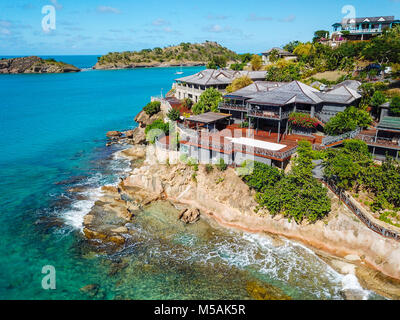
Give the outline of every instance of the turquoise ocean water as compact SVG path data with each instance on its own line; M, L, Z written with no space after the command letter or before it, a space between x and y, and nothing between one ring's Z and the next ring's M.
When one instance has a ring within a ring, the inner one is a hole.
M112 71L86 71L74 74L34 75L0 75L0 142L2 153L0 160L0 299L100 299L235 298L239 299L248 298L247 283L253 281L275 286L285 294L295 298L318 299L341 299L340 292L344 286L358 287L357 281L339 275L307 249L297 244L286 241L276 247L272 238L250 235L223 229L205 222L196 227L180 227L161 232L157 225L164 216L166 225L175 211L161 204L143 213L136 223L139 230L137 244L111 256L99 255L86 250L80 227L81 218L92 206L98 187L115 182L126 171L127 162L112 158L118 147L106 148L105 132L111 130L126 130L134 127L133 118L149 100L153 96L169 90L179 68L156 68ZM49 292L41 288L42 267L46 265L54 265L57 273L57 289ZM96 63L96 56L53 57L86 69ZM101 288L92 295L85 295L79 288L94 283ZM77 199L67 191L72 187L85 187L84 197ZM194 73L203 68L183 68L184 76ZM120 272L109 272L122 265ZM377 297L364 290L366 296ZM158 214L157 222L153 219Z

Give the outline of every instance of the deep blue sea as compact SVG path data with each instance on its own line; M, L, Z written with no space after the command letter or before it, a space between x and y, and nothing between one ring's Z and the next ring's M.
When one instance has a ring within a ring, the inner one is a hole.
M2 154L0 158L0 299L176 299L195 298L249 299L248 283L255 280L278 288L295 299L339 299L344 285L358 286L356 279L343 277L334 271L313 253L302 246L285 240L282 245L276 246L272 238L250 235L222 229L217 226L206 224L181 230L174 228L158 233L156 227L162 215L168 221L169 216L174 215L172 208L154 206L138 218L138 226L146 236L135 248L127 248L117 255L129 266L119 272L109 275L117 256L100 255L85 249L85 242L80 229L82 218L94 203L96 190L103 185L115 183L128 167L126 161L112 157L118 147L106 148L105 133L110 130L123 130L135 127L134 117L153 96L169 90L179 68L156 68L112 71L87 71L72 74L0 75L0 142ZM51 56L84 69L92 67L97 61L97 56ZM57 290L44 290L41 285L44 265L52 265L56 268ZM100 289L93 295L86 295L79 289L89 284L97 284ZM72 187L85 187L86 193L78 200L67 190ZM182 68L186 76L203 68ZM372 293L362 291L367 295L375 297Z

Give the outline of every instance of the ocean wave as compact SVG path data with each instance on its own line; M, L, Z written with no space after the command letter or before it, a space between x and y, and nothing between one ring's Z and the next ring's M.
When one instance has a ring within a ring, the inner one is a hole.
M61 212L61 216L64 218L66 225L81 231L83 230L83 222L84 216L90 212L95 203L103 194L101 188L104 186L117 186L119 182L119 178L126 176L130 169L130 162L128 159L118 156L118 152L115 152L104 169L104 172L97 172L79 182L74 185L76 187L83 187L84 191L76 193L84 198L84 200L77 200L73 202L70 208Z

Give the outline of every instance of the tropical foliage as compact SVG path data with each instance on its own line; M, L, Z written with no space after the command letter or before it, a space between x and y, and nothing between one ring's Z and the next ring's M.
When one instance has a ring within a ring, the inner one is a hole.
M253 55L250 62L252 70L255 71L261 70L262 69L263 63L261 56L257 55Z
M146 139L148 142L154 144L157 137L158 137L163 134L168 136L169 130L169 124L165 123L161 120L155 120L154 122L149 125L147 125L145 129Z
M395 96L391 99L390 106L390 111L393 115L398 116L400 116L400 96Z
M253 81L248 76L244 76L233 80L233 82L226 88L226 92L229 93L234 92L248 86L249 85L253 83Z
M222 100L222 95L219 91L214 88L209 88L203 92L200 97L198 102L192 107L192 110L194 114L201 114L203 113L212 111L213 112L218 112L218 106L219 104Z
M149 103L142 109L146 112L144 113L149 114L147 115L151 116L160 112L161 108L161 102L157 101L154 101Z
M289 121L292 127L312 128L316 128L319 124L319 121L316 119L307 114L296 112L292 112L289 117Z
M368 150L368 146L363 141L357 140L349 140L344 142L344 147L337 149L329 149L324 152L324 174L328 179L332 179L336 185L344 190L353 190L357 191L362 190L366 191L374 198L370 208L375 211L380 211L386 209L400 209L400 162L388 157L380 166L374 163Z
M265 208L273 215L281 214L289 219L294 219L297 223L301 223L305 219L311 222L314 222L326 216L331 211L331 203L327 193L327 189L317 180L312 175L313 163L312 165L313 153L311 143L305 141L299 143L298 156L294 161L294 165L291 171L287 175L270 166L255 162L253 173L243 178L249 185L257 191L256 199L259 204L260 208Z
M357 127L364 128L368 127L372 122L372 118L368 112L351 106L349 107L343 112L338 113L325 124L324 129L325 133L333 136L342 134L351 131L355 130Z
M114 64L128 65L144 63L158 63L175 61L180 62L192 61L195 62L207 63L213 60L213 57L219 57L228 61L239 61L239 56L234 52L214 42L205 41L205 43L197 44L185 43L175 46L171 46L163 48L145 49L139 51L113 52L103 56L98 59L98 63L101 65Z
M171 108L168 113L167 116L171 121L178 121L180 117L180 111L174 108Z
M217 56L213 56L211 60L207 65L207 69L216 69L225 68L227 64L227 57L220 55L215 55Z

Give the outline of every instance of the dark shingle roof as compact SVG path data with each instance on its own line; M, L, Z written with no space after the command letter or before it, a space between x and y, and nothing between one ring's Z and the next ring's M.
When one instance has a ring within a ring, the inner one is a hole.
M249 103L257 104L274 105L284 105L294 103L317 104L323 101L317 94L319 92L318 90L298 81L294 81L268 92L262 92L251 95L251 100L250 98Z
M195 74L188 76L176 79L174 80L177 81L184 82L193 84L202 85L209 85L230 84L234 79L246 76L253 80L262 80L266 78L267 72L265 71L235 71L227 69L213 70L215 69L206 69Z
M221 120L231 117L231 114L221 113L208 112L203 114L192 116L191 117L187 119L189 121L203 123L207 124L214 123Z
M277 82L261 81L257 81L252 84L236 91L232 93L228 94L223 97L228 98L248 98L252 95L258 92L264 92L271 91L288 83L283 82Z
M354 90L348 87L343 83L328 92L322 92L299 81L294 81L289 83L265 82L258 82L225 96L225 98L231 98L240 97L248 100L247 101L252 104L258 104L282 106L288 104L294 103L317 104L325 102L332 103L343 104L347 105L361 98L360 94Z

